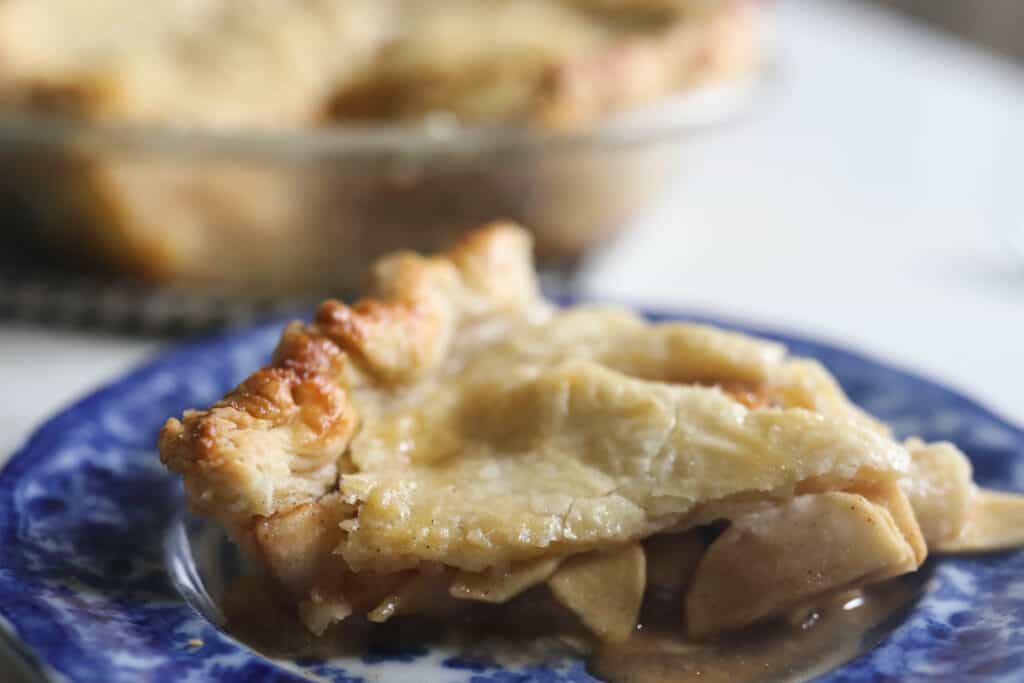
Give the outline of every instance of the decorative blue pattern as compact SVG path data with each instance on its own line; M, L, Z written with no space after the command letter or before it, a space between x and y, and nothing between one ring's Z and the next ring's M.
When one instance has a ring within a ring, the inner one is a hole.
M281 327L275 323L233 336L198 343L164 356L71 407L42 427L0 474L0 625L40 671L77 680L134 681L296 681L316 677L341 683L353 683L370 673L375 680L559 683L593 681L577 660L507 669L452 653L422 652L334 661L271 662L237 643L187 606L169 582L160 548L163 532L181 506L180 485L160 467L154 452L155 436L165 417L214 400L266 359ZM1024 552L940 560L926 597L875 650L821 679L830 683L930 680L1018 681L1024 679ZM893 424L900 433L954 441L971 456L979 482L990 487L1024 490L1024 433L963 396L931 382L831 346L771 332L727 325L781 340L796 353L817 357L830 367L856 401Z

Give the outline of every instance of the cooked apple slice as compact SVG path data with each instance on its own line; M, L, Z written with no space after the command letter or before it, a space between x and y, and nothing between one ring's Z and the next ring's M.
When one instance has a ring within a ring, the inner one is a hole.
M437 572L420 574L403 583L381 601L366 617L371 621L381 623L401 614L416 613L432 613L444 608L451 600L446 590L451 576L448 572L439 571Z
M560 603L579 616L582 622L601 639L611 643L625 641L635 629L646 583L646 560L643 548L635 543L614 551L589 553L568 559L548 580L548 584L555 597Z
M733 520L731 526L708 548L699 564L686 600L686 617L690 636L702 638L741 627L822 594L856 584L879 580L914 570L918 565L915 552L890 513L883 507L858 494L831 492L796 497L789 502Z
M316 635L322 635L331 624L346 619L354 610L353 605L344 592L341 579L335 576L330 579L319 583L312 589L308 598L299 602L297 606L297 612L300 619L309 631Z
M547 580L559 566L561 557L516 563L503 570L491 570L483 572L458 571L452 581L449 590L451 596L456 598L494 603L504 603L524 591Z
M957 537L944 542L940 548L942 552L978 552L1000 550L1024 545L1024 495L981 489L975 495L967 523Z
M898 480L889 479L878 482L868 488L850 492L859 493L872 502L881 506L887 510L892 517L897 527L913 551L916 565L922 564L927 557L928 547L916 514L905 492L901 487Z
M294 596L304 596L308 594L318 573L324 570L324 564L330 564L331 552L338 544L342 537L340 522L351 515L351 507L343 502L339 494L335 493L326 496L316 503L308 503L261 519L254 525L252 537L255 541L251 545L273 576Z
M909 439L905 444L911 455L911 464L908 474L901 483L915 512L930 549L942 553L979 552L1006 549L1024 544L1024 496L981 489L973 483L971 463L954 444L943 442L927 444L919 439Z
M968 522L973 504L976 488L972 480L972 469L968 460L953 444L946 442L928 444L918 439L910 439L905 444L911 455L910 469L901 484L909 499L928 545L934 551L941 552L946 550L949 542L955 542Z

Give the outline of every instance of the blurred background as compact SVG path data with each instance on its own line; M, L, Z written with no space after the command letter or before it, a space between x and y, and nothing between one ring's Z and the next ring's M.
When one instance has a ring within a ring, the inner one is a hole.
M956 386L1018 423L1024 423L1020 370L1024 365L1024 3L1014 0L452 0L450 15L424 0L398 32L383 0L245 3L245 20L176 10L175 2L0 0L0 355L0 464L47 415L170 345L269 318L302 315L323 296L352 296L373 256L394 248L434 249L481 220L515 218L535 230L543 280L551 291L791 330L853 347ZM167 61L159 48L169 43L180 61ZM308 3L322 14L286 14Z
M1024 366L1024 229L1019 178L1024 139L1024 5L1014 0L774 0L547 0L517 3L452 1L449 19L387 34L374 11L386 3L326 3L319 19L259 15L238 32L229 20L125 9L125 24L142 35L193 36L196 63L218 68L169 68L157 53L131 58L140 47L83 9L75 39L54 30L53 16L75 3L0 1L0 45L12 56L0 71L0 379L21 398L0 411L0 452L7 453L52 409L170 343L276 316L300 315L324 296L352 296L374 256L396 248L434 249L480 221L511 217L534 229L545 283L552 291L744 320L815 335L866 350L964 388L1013 418L1024 421L1024 400L1010 370ZM292 21L305 40L298 49L260 28ZM363 76L344 71L350 64L366 64ZM207 45L239 45L231 55Z

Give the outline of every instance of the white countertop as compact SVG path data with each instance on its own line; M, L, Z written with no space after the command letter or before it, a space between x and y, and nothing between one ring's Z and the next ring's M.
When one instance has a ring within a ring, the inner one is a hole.
M583 274L584 290L597 296L665 307L689 307L831 339L913 368L965 390L1013 420L1024 424L1024 256L1013 252L999 234L1013 217L1024 223L1024 194L1012 183L1024 161L1024 107L1024 72L882 11L832 0L787 0L774 7L783 74L780 82L747 123L687 148L689 172L662 203L637 222L636 228L593 262ZM10 324L0 325L0 381L4 389L0 413L0 460L16 447L42 418L156 351L157 342L57 331Z

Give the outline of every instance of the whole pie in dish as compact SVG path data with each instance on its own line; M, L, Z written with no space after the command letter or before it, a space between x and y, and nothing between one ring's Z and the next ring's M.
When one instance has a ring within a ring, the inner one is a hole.
M0 138L0 198L23 214L33 233L73 256L148 280L184 282L252 298L355 289L373 259L398 247L435 248L480 222L508 216L530 223L543 258L566 263L614 233L655 194L687 124L671 105L675 97L706 85L738 89L755 74L760 55L755 0L149 0L0 0L0 128L8 117L29 122ZM601 132L622 119L637 129L643 144L620 146ZM493 151L466 130L512 132L520 144ZM567 146L534 144L556 133L593 136L588 144Z
M987 550L1024 543L1021 499L976 488L967 459L952 444L894 440L888 427L853 405L826 369L811 359L792 357L778 344L703 325L679 322L653 324L623 309L590 306L556 309L538 294L526 231L497 223L477 231L442 256L397 253L376 263L369 297L351 305L327 300L309 325L296 322L287 328L271 362L210 408L169 420L160 436L161 460L183 477L190 507L222 524L236 542L272 576L308 629L317 634L353 616L378 623L411 613L440 613L459 602L503 603L535 587L569 611L601 642L623 641L636 631L641 605L651 586L674 594L678 632L695 641L724 634L822 598L918 570L928 553Z
M701 82L736 78L751 71L758 55L753 8L749 0L363 0L248 1L212 0L158 0L141 5L133 0L104 0L86 6L74 0L4 0L0 5L0 107L37 113L46 112L110 123L163 124L224 129L305 127L339 119L404 120L445 113L469 123L529 123L564 126L586 125L612 112L636 107Z

